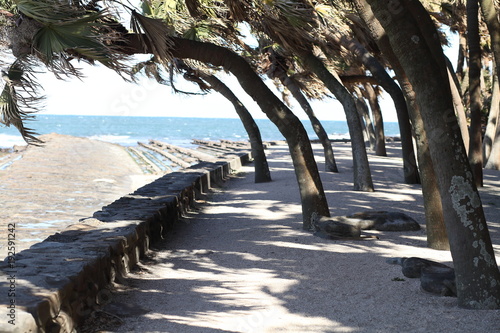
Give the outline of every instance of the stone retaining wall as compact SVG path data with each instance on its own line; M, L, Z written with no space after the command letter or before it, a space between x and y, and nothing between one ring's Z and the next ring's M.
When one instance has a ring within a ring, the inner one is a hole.
M119 282L147 251L150 244L163 238L173 229L178 219L192 207L197 199L209 190L213 185L224 181L233 170L237 170L249 160L249 154L243 153L236 155L226 155L223 161L214 163L204 162L183 170L168 174L128 195L117 200L94 214L93 218L86 220L50 237L26 250L16 254L15 262L6 260L1 264L0 297L0 332L74 332L76 324L89 315L94 308L109 298L111 293L105 288L113 282ZM8 320L15 320L15 325L10 324Z

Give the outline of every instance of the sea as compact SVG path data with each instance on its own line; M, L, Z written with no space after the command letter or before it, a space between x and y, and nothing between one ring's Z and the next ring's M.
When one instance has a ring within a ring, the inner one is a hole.
M221 139L236 141L247 141L248 137L240 120L231 118L205 118L114 116L51 115L47 114L39 114L35 119L26 122L25 126L34 130L39 134L55 133L89 138L119 144L125 146L136 146L138 142L146 143L151 139L157 140L183 147L191 147L193 139L217 141ZM26 145L16 128L0 125L0 148L10 148L16 145ZM260 130L263 141L285 140L282 135L271 121L267 119L255 119ZM321 121L331 139L349 139L347 123L343 121ZM397 122L388 122L383 124L386 136L399 136L399 128ZM309 121L302 120L311 140L317 138Z

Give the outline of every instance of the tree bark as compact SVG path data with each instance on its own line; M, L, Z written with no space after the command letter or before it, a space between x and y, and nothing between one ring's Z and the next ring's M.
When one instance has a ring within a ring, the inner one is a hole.
M378 102L378 98L374 88L370 83L364 83L365 98L368 100L373 118L374 125L376 138L375 153L378 156L387 156L387 153L385 143L385 136L383 120L382 113Z
M362 133L361 123L356 108L354 100L352 96L343 85L325 66L322 61L311 53L305 53L300 56L306 67L318 76L318 77L325 85L336 97L340 101L343 106L347 121L351 140L351 144L353 155L354 190L366 191L370 192L374 190L366 149Z
M444 58L436 29L430 36L426 30L433 26L433 22L419 1L403 0L389 3L373 0L367 0L377 18L385 29L394 51L405 71L416 93L417 102L420 108L425 128L428 134L430 154L436 170L446 223L454 265L459 306L467 308L484 309L500 309L500 272L497 266L479 194L475 186L454 112L449 82ZM441 98L434 98L437 94Z
M340 38L332 33L331 38L341 44L353 53L357 58L372 74L383 88L391 97L393 101L397 115L401 139L402 151L404 166L404 177L405 183L410 184L420 183L413 145L411 127L408 114L407 105L403 94L400 88L389 75L380 63L369 51L353 38L344 37Z
M465 56L467 48L467 39L462 32L459 32L459 43L458 52L457 67L455 72L458 80L462 83L464 76L464 72Z
M453 101L455 113L456 115L466 150L467 154L469 145L468 144L470 139L469 136L469 132L467 123L466 114L463 104L461 96L457 86L452 79L450 70L448 68L448 73L450 82Z
M483 146L483 160L485 164L485 168L489 168L498 169L499 156L495 156L491 154L492 152L493 144L496 140L497 130L499 123L498 119L500 115L500 86L497 78L494 74L493 81L491 103L487 125L484 137ZM490 161L490 156L491 158L491 164ZM495 168L495 164L497 165Z
M210 43L191 40L175 37L170 37L173 44L171 51L174 57L182 59L193 59L216 66L220 66L235 75L241 86L257 103L265 114L278 128L287 141L293 163L301 198L303 221L303 228L309 231L313 220L320 216L330 216L328 205L312 149L307 133L299 119L271 91L243 58L228 49ZM127 45L123 48L123 52L128 54L141 53L150 53L149 49L145 50L138 36L130 33L127 37Z
M218 92L232 103L249 137L251 146L252 155L254 162L255 174L254 179L255 183L269 182L272 180L259 128L250 113L247 109L230 89L221 81L213 75L201 75L202 79L210 85L212 89Z
M431 248L441 250L449 250L449 243L445 226L440 194L435 173L428 146L427 134L426 134L418 107L416 103L415 93L398 59L394 53L384 29L374 17L373 13L365 0L355 0L357 11L366 24L370 33L385 57L387 58L395 73L407 102L410 117L412 122L416 140L417 150L417 155L421 179L425 213L427 236L427 245Z
M469 130L469 159L476 186L481 187L483 183L482 167L483 169L482 138L481 114L482 106L481 83L481 70L482 66L481 59L481 51L479 29L479 9L478 0L467 0L467 37L469 48L469 87L470 109L470 116L471 122Z
M354 85L354 91L356 92L355 101L357 110L361 120L362 126L364 130L366 136L365 141L368 141L371 149L374 151L376 147L376 136L374 127L370 116L369 109L367 105L363 95L360 88Z
M491 47L494 55L494 59L496 72L497 77L500 79L500 22L498 16L499 14L494 5L493 0L479 0L484 20L488 28L490 35L491 43Z
M278 78L282 84L286 87L297 101L308 117L315 132L323 147L325 159L325 170L331 172L338 172L338 167L337 167L333 151L332 146L327 133L323 126L315 114L310 104L293 78L288 75L285 68L280 65L282 63L281 59L276 59L277 55L273 51L270 56L271 56L273 64L277 63L278 65L274 66L268 73L272 78Z

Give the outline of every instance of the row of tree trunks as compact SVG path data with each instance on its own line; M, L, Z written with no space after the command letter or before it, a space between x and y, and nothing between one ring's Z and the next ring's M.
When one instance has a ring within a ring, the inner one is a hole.
M409 119L406 101L399 86L395 82L389 75L377 59L363 46L356 40L345 36L341 37L330 33L329 38L342 45L356 56L359 62L366 66L380 85L391 97L395 106L401 138L402 151L404 167L404 179L406 184L415 184L420 182L413 146L411 127Z
M302 92L299 86L295 80L287 74L286 68L284 68L285 59L281 59L272 48L269 48L269 54L272 65L269 71L268 69L268 76L279 79L283 86L287 88L306 114L307 115L316 134L323 147L325 162L325 170L331 172L338 172L338 167L337 167L332 146L327 133L323 126L315 114L309 102Z
M352 96L339 79L334 76L325 66L322 61L315 56L312 52L304 52L301 56L302 61L309 70L317 75L318 77L325 85L336 97L342 104L346 117L349 129L349 133L351 138L351 145L353 154L354 190L367 191L374 191L374 188L368 161L366 149L362 133L361 122L357 112L354 100Z
M471 170L453 109L452 99L444 57L436 30L430 35L425 31L434 25L427 12L420 2L404 0L389 3L373 0L367 0L371 7L376 18L380 21L388 36L393 49L414 89L428 139L429 150L436 171L444 214L445 223L447 228L454 265L459 306L467 308L484 309L500 308L500 272L497 266L480 198L472 176Z
M427 138L416 102L413 88L408 80L404 71L392 49L390 42L381 24L376 20L370 7L365 0L354 0L358 13L365 23L372 38L376 41L379 48L391 65L400 84L402 92L406 100L407 106L415 134L417 150L424 202L427 236L427 243L430 248L444 250L449 249L449 244L446 232L439 191L437 185L437 181L434 170L427 143Z
M491 48L493 52L494 56L495 69L497 78L500 78L500 22L499 13L495 6L493 0L479 0L480 5L483 18L486 24L490 34L491 44Z
M312 148L306 131L300 121L274 94L265 84L244 59L228 49L209 43L172 37L173 47L172 52L173 56L183 59L192 59L224 68L235 76L246 93L254 99L265 114L278 128L287 141L292 159L301 197L303 221L303 228L307 230L311 228L312 219L318 216L330 216L329 209ZM130 34L129 39L129 47L133 50L128 53L143 53L147 50L142 49L136 35Z
M229 88L221 81L213 75L202 75L201 78L209 84L211 88L222 95L233 104L236 112L241 120L250 140L252 155L254 160L255 174L254 179L256 183L268 182L272 180L261 136L260 131L251 114L243 104Z
M383 122L382 114L378 100L377 94L374 89L372 85L368 83L364 83L364 89L363 93L365 98L368 100L370 107L372 113L376 139L375 150L375 154L378 156L387 156L385 141L384 125Z

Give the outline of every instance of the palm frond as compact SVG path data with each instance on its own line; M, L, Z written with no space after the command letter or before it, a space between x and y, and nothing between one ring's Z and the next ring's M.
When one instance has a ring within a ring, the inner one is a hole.
M0 95L0 122L6 126L12 125L16 127L25 141L29 144L39 145L43 142L35 136L38 135L31 129L24 126L24 122L34 118L33 113L37 111L38 105L42 98L37 93L40 87L21 60L16 60L7 71L2 71L2 77L5 84Z
M174 44L173 43L169 36L172 32L170 28L165 23L160 20L147 17L140 14L133 10L131 17L131 26L133 31L141 36L142 41L145 50L150 49L157 60L164 64L169 63L173 58L170 50L171 50Z

